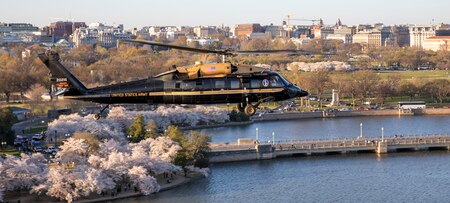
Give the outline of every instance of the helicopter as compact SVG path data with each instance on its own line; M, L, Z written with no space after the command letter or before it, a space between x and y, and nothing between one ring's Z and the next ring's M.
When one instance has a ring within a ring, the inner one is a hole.
M43 62L50 71L50 80L56 91L55 95L70 99L94 102L107 105L96 115L97 120L101 113L112 104L136 103L161 104L204 104L237 103L238 110L252 117L261 103L269 101L280 101L308 95L308 92L291 83L276 72L255 66L247 65L236 65L226 61L226 57L238 54L229 50L212 50L173 45L150 41L129 39L124 41L130 43L136 43L204 53L211 53L221 55L223 59L223 63L214 63L208 64L198 63L189 66L177 67L149 78L92 88L87 88L69 71L61 64L59 54L51 50L38 54L39 59ZM276 51L268 51L271 53Z

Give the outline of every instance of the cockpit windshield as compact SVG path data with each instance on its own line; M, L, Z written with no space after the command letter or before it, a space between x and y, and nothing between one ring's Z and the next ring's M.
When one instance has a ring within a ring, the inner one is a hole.
M287 80L281 76L277 73L276 75L282 80L285 85L290 85L291 83Z

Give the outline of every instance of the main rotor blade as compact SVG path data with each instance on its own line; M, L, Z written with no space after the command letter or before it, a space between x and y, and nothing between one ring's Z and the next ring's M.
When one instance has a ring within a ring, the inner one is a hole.
M236 54L244 55L253 54L284 54L282 53L289 54L306 55L308 55L313 54L313 53L301 50L260 50L258 51L236 51Z
M145 44L149 45L165 47L182 50L195 52L204 53L213 53L221 55L233 55L227 50L210 50L206 49L194 48L183 46L174 45L157 42L144 40L138 40L126 39L122 39L121 41L134 43Z

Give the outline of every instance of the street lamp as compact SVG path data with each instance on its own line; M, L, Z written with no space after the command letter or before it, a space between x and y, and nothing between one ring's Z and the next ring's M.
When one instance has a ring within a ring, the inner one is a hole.
M380 141L384 142L384 127L381 128L382 134L382 140Z
M54 135L55 139L55 147L57 147L57 130L53 131L56 133Z
M276 133L272 132L272 145L275 146L275 134Z
M360 136L358 137L362 138L363 137L362 133L362 129L363 125L364 124L360 123Z
M258 128L256 128L256 139L257 143L259 138L258 137Z
M8 143L6 141L2 141L1 143L1 147L3 150L4 146L5 145Z

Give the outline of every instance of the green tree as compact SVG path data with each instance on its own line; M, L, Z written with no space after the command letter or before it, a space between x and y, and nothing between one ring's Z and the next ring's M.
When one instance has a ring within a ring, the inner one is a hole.
M174 161L175 164L183 167L187 166L192 165L200 167L206 167L208 163L206 153L210 150L209 145L210 140L211 142L211 137L202 132L200 133L192 131L188 134L185 134L175 126L169 126L164 135L170 137L174 141L179 143L182 148L177 154Z
M12 145L15 139L14 132L12 129L13 124L16 122L16 119L10 108L4 108L0 109L0 142L2 142L6 141L8 145Z
M128 135L132 136L131 137L131 142L138 142L144 139L145 133L146 133L145 130L144 118L142 114L138 114L134 119L133 123L129 126L128 131Z
M207 167L208 165L208 159L207 154L210 150L209 143L211 140L211 136L206 135L204 132L201 132L191 131L188 136L189 143L188 144L188 154L191 158L192 162L189 164L191 164L197 167Z
M362 70L364 71L359 71L355 72L352 74L353 78L355 81L356 89L359 95L362 102L363 102L375 91L376 85L380 80L379 76L375 73L373 71L367 70Z
M405 81L401 83L398 90L400 95L405 95L409 97L409 101L411 101L418 92L418 88L415 84L408 81Z
M429 95L437 101L437 102L442 103L444 98L449 95L450 91L450 81L449 81L445 79L438 79L436 80L430 81L423 85L422 89L425 93Z
M157 125L155 121L153 120L149 120L146 125L145 128L145 138L157 138L159 136L158 131Z
M325 90L326 87L330 84L331 80L329 74L329 72L320 70L321 71L317 71L313 72L312 73L309 77L305 77L304 79L307 84L305 85L308 87L316 93L319 103L319 107L323 106L322 105L322 100L321 102L322 95Z

